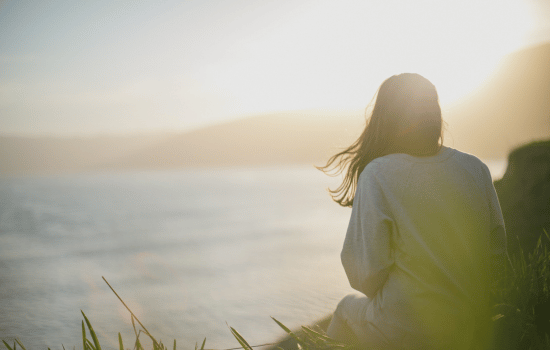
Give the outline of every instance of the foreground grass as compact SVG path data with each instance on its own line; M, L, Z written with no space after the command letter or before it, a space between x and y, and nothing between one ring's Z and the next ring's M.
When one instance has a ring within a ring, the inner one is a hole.
M519 254L512 257L511 266L507 266L505 270L497 280L492 291L494 304L492 321L494 325L493 349L550 349L550 249L550 236L546 231L540 237L533 252L526 253L520 250ZM542 240L546 240L546 244L542 244Z
M472 350L514 350L518 349L533 350L550 349L550 257L549 244L542 244L543 239L550 243L550 236L545 231L533 252L525 253L521 250L518 255L511 258L511 264L506 267L494 282L492 290L493 312L490 322L492 330L491 345L478 345ZM278 344L251 345L231 326L229 330L242 347L227 350L243 349L252 350L256 347L284 345L303 350L358 350L352 346L340 343L328 337L319 326L315 329L303 326L299 331L293 332L279 321L272 318L288 335L288 340ZM135 340L130 344L133 350L146 350L142 344L145 336L152 344L153 350L168 350L167 346L153 336L120 297L107 281L103 278L112 291L129 311L134 331ZM103 350L87 316L82 312L82 350ZM12 344L2 340L5 347L9 350L26 349L17 338ZM123 342L120 332L118 336L119 350L129 349ZM195 350L205 350L206 337L200 348L196 345ZM169 347L176 350L176 340Z

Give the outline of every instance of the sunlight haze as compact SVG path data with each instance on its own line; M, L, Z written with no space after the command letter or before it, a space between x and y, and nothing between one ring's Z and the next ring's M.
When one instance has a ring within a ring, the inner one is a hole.
M549 15L537 1L312 1L221 1L96 1L92 2L50 1L8 1L0 3L0 132L11 134L84 135L91 134L187 130L249 115L298 110L361 110L366 106L382 81L391 75L403 72L417 72L431 80L437 87L443 104L449 104L470 92L490 74L503 56L525 46L549 39L547 23Z

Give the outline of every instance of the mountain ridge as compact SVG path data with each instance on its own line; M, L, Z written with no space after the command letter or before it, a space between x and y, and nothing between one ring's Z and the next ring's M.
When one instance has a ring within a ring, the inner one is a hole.
M154 169L214 166L255 166L285 164L303 164L324 165L330 156L352 143L361 132L365 124L364 112L293 111L246 117L185 132L126 137L106 136L91 138L41 138L0 136L0 175L36 174L106 170ZM504 159L510 150L521 144L535 140L546 139L550 133L550 43L545 43L509 54L479 88L451 107L443 109L443 116L448 124L444 144L486 159Z

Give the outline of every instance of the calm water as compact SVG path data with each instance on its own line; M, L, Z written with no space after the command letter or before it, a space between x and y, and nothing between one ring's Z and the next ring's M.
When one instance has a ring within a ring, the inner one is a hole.
M188 349L207 337L207 348L227 348L239 345L228 330L226 323L235 328L250 342L256 344L274 341L284 334L268 316L273 316L291 327L307 324L332 312L341 297L351 291L338 257L351 211L333 203L324 189L336 182L311 167L186 170L86 174L52 177L28 177L0 179L0 338L7 339L18 336L26 347L40 349L80 346L81 309L87 314L105 347L117 347L117 333L121 332L128 348L133 340L129 314L100 277L105 276L138 317L152 333L169 344L176 338L179 348ZM504 161L488 162L494 175L502 174Z

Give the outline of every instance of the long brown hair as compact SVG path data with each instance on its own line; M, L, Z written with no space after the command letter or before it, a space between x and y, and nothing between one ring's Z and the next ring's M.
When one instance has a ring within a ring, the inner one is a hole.
M437 153L441 147L443 140L443 130L441 112L437 92L433 84L419 74L409 73L404 73L387 78L379 88L375 96L375 102L370 116L367 120L365 129L356 141L346 149L334 155L328 160L326 165L318 168L329 175L334 176L345 173L344 179L338 188L329 191L334 201L345 207L352 207L359 176L368 163L379 157L395 153L404 153L416 156L429 156Z

